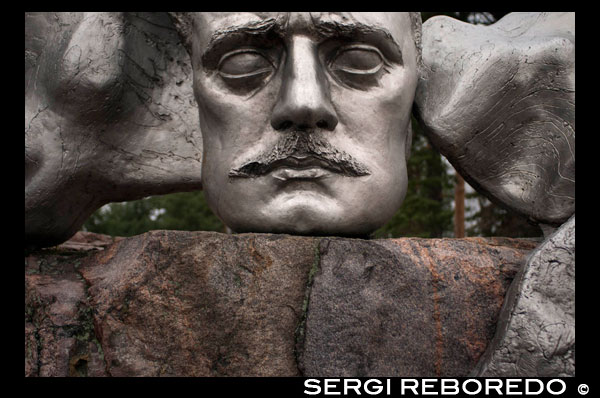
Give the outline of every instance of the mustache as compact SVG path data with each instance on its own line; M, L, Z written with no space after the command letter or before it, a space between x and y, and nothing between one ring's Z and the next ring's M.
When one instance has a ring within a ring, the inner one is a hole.
M370 171L366 166L347 153L335 148L327 141L310 133L293 131L284 135L281 139L277 141L273 148L260 154L252 159L244 161L241 166L232 168L229 173L229 177L248 178L258 177L268 173L277 167L277 163L290 158L303 159L309 157L316 159L323 167L335 172L346 176L355 177L369 175Z

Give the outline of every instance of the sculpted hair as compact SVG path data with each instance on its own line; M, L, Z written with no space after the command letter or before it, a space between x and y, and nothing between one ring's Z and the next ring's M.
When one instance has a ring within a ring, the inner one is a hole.
M417 66L420 68L422 65L422 18L420 12L410 12L411 28L415 45L417 52Z
M187 52L191 55L191 39L193 28L194 20L191 12L167 12L180 38L183 45Z
M188 12L170 12L168 13L182 41L183 46L185 47L189 54L191 54L191 37L193 29L194 19L192 13ZM422 34L422 18L420 12L409 12L414 43L417 51L417 65L421 67L421 58L422 48L421 44Z

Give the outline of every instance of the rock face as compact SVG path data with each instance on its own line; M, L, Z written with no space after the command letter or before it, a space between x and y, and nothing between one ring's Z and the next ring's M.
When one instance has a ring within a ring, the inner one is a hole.
M156 231L110 243L87 237L87 247L69 245L28 254L25 263L25 376L374 376L465 376L472 370L495 333L498 316L507 288L529 253L539 242L533 240L499 238L366 240L263 234L228 235L210 232Z
M306 375L325 377L333 375L346 376L462 376L467 374L476 364L494 333L496 320L506 291L523 258L523 249L530 244L516 241L465 239L407 239L365 241L342 239L326 239L321 242L321 269L314 277L306 325L306 338L300 362L301 367ZM501 246L497 244L509 244L513 247Z
M575 216L573 216L536 249L530 256L525 267L520 270L509 290L501 313L496 334L482 359L474 370L473 374L482 377L503 377L549 375L563 376L575 376Z

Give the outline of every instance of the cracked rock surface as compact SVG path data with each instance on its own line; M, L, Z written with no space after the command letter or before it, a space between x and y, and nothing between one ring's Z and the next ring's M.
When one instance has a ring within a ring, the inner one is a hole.
M433 239L414 238L371 240L267 234L228 235L212 232L156 231L114 241L88 236L87 245L65 245L29 253L25 259L25 376L407 376L464 376L472 370L493 337L506 290L531 251L540 243L536 240L499 238Z
M523 269L519 271L507 295L506 302L502 310L496 335L482 359L474 371L474 375L483 377L540 376L558 376L562 377L575 375L575 215L557 230L532 253Z

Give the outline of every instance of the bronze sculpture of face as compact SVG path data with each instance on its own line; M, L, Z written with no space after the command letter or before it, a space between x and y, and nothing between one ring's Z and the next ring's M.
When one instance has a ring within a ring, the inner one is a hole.
M410 144L410 115L417 83L417 52L410 15L406 13L214 13L194 13L190 38L194 91L199 106L204 148L202 183L209 205L224 222L236 232L268 232L312 234L364 235L375 230L391 218L404 199L407 185L406 154Z

